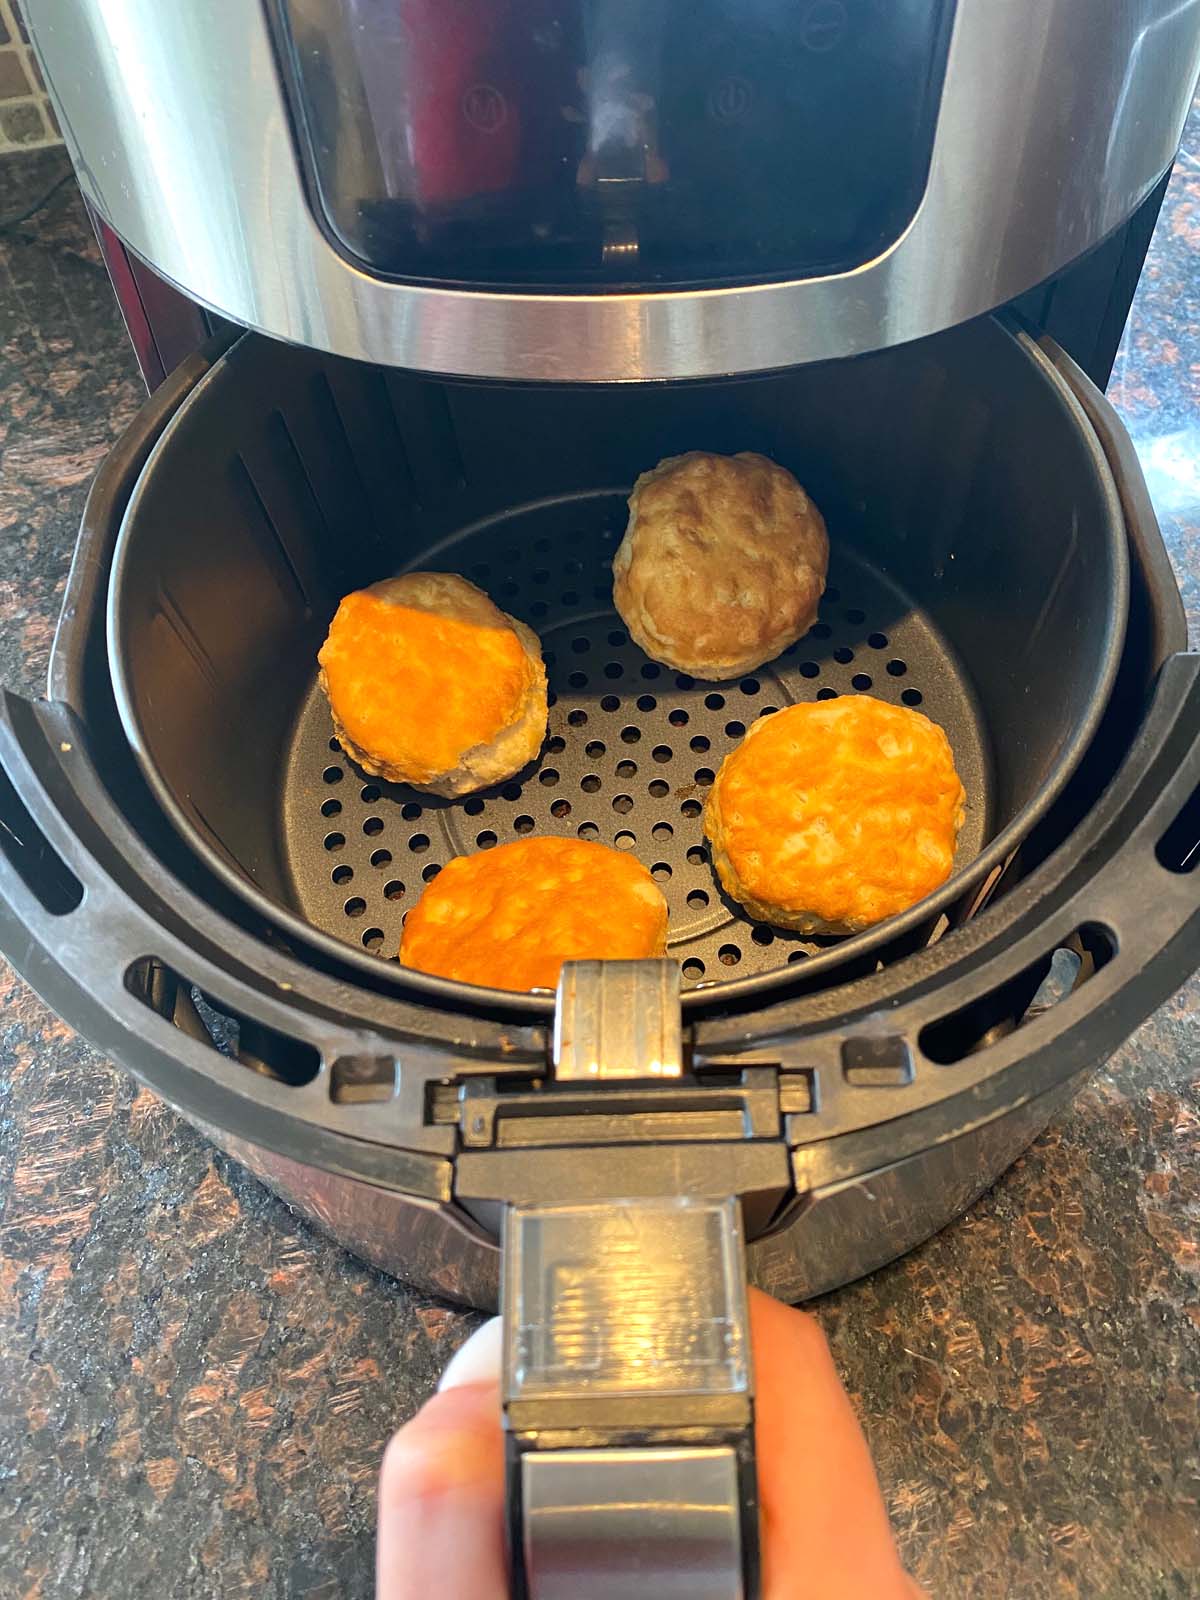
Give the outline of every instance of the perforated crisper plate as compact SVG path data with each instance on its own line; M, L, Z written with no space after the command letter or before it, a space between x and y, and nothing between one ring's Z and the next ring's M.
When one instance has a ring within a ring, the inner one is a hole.
M285 851L298 908L318 928L388 958L396 955L405 914L447 860L534 833L574 835L635 851L664 890L670 913L669 948L681 961L685 984L745 976L803 958L822 943L750 922L719 890L703 835L701 812L714 773L753 719L794 702L862 692L920 709L946 729L968 797L957 865L969 863L987 842L990 801L986 736L970 686L945 639L903 593L831 535L835 550L818 623L780 658L738 682L702 683L650 661L629 639L611 605L611 559L627 518L624 496L605 491L516 510L454 537L406 566L461 571L541 635L551 690L548 734L538 763L507 784L457 801L445 801L364 776L332 738L328 706L315 683L298 719L286 766Z

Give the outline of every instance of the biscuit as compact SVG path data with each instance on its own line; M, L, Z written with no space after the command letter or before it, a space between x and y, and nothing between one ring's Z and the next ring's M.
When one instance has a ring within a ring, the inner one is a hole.
M721 885L754 919L806 933L858 932L906 909L940 886L951 873L965 797L945 731L920 713L863 694L792 706L755 722L740 745L723 761L707 800L703 823Z
M407 916L398 956L403 965L462 982L509 990L556 987L562 962L577 959L639 959L665 954L668 910L663 895L645 867L635 857L595 842L545 836L527 838L476 854L454 859L434 878Z
M414 573L377 583L342 599L319 655L321 686L330 704L335 733L347 754L367 773L451 798L487 787L513 776L539 754L547 719L547 682L537 637L527 625L501 612L483 592L456 574Z
M633 639L651 658L702 679L738 677L772 659L806 632L815 620L828 566L828 539L821 515L791 473L762 455L747 453L731 456L695 452L667 459L638 478L629 501L630 515L625 535L614 557L614 602Z

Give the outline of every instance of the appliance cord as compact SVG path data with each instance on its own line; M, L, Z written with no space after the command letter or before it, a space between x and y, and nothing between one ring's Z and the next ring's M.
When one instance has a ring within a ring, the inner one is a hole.
M29 220L43 209L74 175L73 169L68 169L43 194L18 213L6 218L0 218L0 235L7 232Z

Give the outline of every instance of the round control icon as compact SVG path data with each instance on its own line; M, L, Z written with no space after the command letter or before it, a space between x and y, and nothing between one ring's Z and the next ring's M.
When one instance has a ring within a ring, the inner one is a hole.
M836 48L844 36L848 21L848 14L842 0L813 0L800 18L799 39L804 48L813 53L827 53Z
M464 118L473 128L485 133L494 133L504 126L508 117L507 103L503 95L492 85L478 82L467 89L462 98L461 107Z

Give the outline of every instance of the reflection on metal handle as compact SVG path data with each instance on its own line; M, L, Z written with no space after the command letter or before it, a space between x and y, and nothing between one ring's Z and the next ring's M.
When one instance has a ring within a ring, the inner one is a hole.
M741 1600L756 1593L757 1541L752 1433L752 1381L740 1208L734 1199L672 1198L512 1209L507 1217L504 1246L505 1359L503 1383L515 1591L536 1600L608 1600L649 1595L705 1600Z
M555 1081L603 1081L680 1077L682 1070L682 1042L679 963L671 959L632 961L583 960L564 963L558 984L553 1043Z
M606 1600L627 1596L678 1596L680 1600L724 1600L744 1594L741 1569L738 1462L732 1447L603 1449L530 1452L521 1457L524 1528L523 1554L527 1592L537 1600Z

